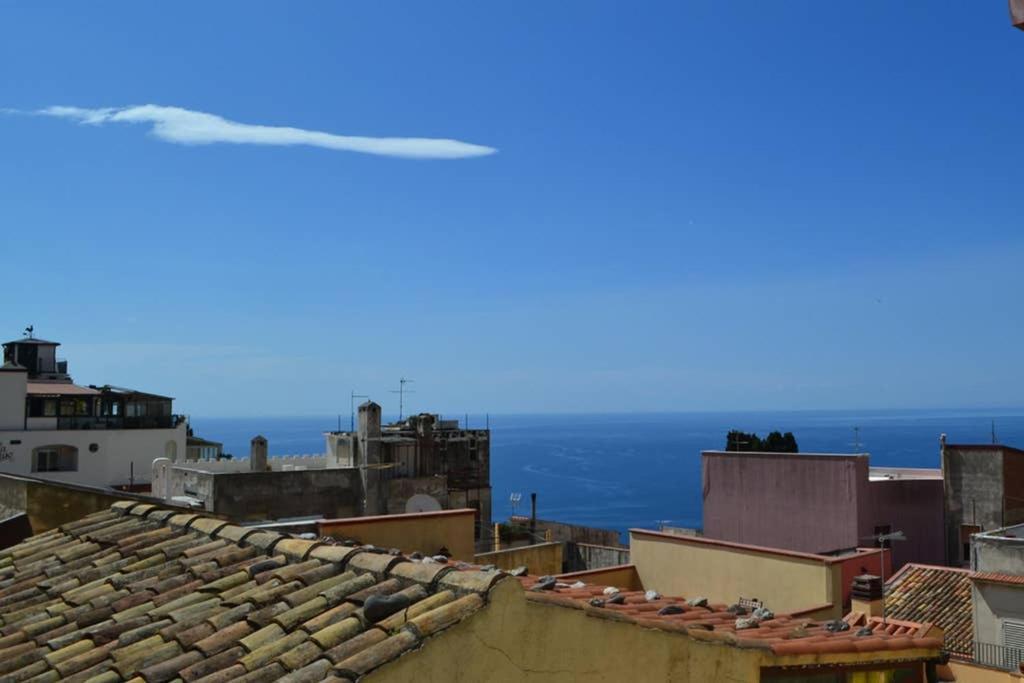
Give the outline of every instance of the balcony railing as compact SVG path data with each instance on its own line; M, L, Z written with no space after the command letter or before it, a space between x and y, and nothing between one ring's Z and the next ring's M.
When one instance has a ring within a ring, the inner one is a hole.
M1024 662L1024 648L1007 646L990 643L975 641L973 662L981 665L1011 671L1018 671L1022 662Z
M162 416L127 417L115 416L63 416L57 418L57 429L73 430L133 429L173 429L186 420L182 415L167 415Z

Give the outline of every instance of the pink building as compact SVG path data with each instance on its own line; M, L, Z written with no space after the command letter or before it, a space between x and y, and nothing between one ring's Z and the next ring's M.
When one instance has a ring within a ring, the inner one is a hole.
M940 469L870 468L868 455L805 454L707 451L702 453L703 491L703 528L706 538L820 554L843 553L872 543L871 536L901 530L908 540L893 543L892 562L895 570L908 562L944 564L944 512L943 481Z

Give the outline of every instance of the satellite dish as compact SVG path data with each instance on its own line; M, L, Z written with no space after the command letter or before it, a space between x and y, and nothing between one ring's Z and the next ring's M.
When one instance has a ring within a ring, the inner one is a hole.
M429 495L425 494L415 494L407 500L405 508L405 513L410 513L433 512L442 510L442 506L436 499Z

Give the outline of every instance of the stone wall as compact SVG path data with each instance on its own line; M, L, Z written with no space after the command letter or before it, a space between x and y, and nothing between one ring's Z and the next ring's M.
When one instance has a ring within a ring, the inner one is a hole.
M228 473L216 475L213 490L213 510L236 521L282 519L293 517L320 516L330 518L355 516L359 514L362 495L358 472L352 469L324 469L271 472L252 472Z
M626 548L579 543L567 542L565 550L564 571L573 572L627 565L630 563L630 551Z

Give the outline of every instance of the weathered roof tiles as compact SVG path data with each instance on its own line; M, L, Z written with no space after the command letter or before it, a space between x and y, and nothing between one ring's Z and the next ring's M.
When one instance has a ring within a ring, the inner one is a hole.
M292 681L353 680L421 644L424 640L482 608L491 585L508 576L498 571L457 571L449 565L418 563L405 558L235 526L220 520L123 501L105 510L0 551L0 676L3 680L142 681Z
M589 616L633 623L643 627L678 632L702 640L720 641L734 646L767 649L778 655L793 655L880 651L916 648L941 648L941 640L927 636L932 625L907 622L888 622L854 613L841 620L829 622L788 615L776 615L763 611L760 618L753 620L745 609L721 604L709 604L704 600L661 596L654 592L609 590L608 586L545 581L535 576L519 577L528 600L584 610ZM744 620L748 620L746 629L739 624Z

